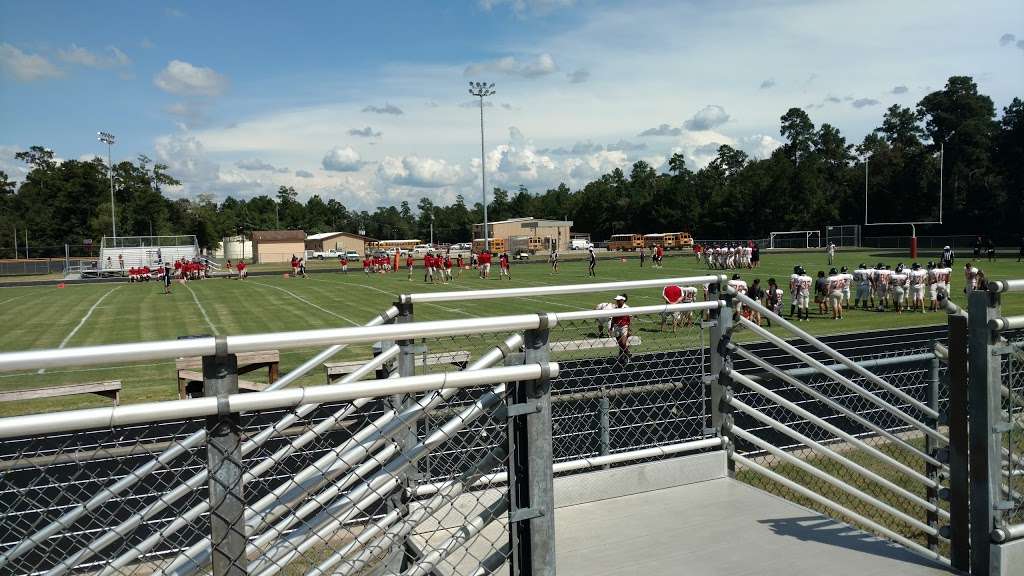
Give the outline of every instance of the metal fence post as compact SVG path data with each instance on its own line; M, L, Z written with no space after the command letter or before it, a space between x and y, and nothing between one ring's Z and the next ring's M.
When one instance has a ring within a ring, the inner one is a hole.
M724 291L719 283L714 283L709 286L708 300L725 300L726 307L710 310L710 372L707 376L707 384L710 389L712 424L715 431L722 437L728 440L727 449L730 457L734 448L734 439L731 432L733 421L729 400L732 396L732 382L728 372L732 366L731 353L728 348L733 328L733 297ZM731 457L727 459L728 473L730 477L735 477L735 463Z
M963 313L948 315L948 369L947 373L948 393L947 414L949 442L948 462L950 471L948 500L950 504L950 523L946 535L950 540L951 567L966 573L970 567L970 516L968 463L969 459L968 408L968 319Z
M385 560L373 574L395 574L403 572L419 557L419 549L413 546L406 537L393 543ZM416 478L413 472L404 472L399 475L402 489L387 497L386 506L388 511L400 510L403 517L408 515L409 495L413 492ZM415 376L415 340L403 340L396 343L400 349L396 365L400 377ZM395 435L394 439L402 453L414 447L418 441L417 428L419 422L413 422L401 433ZM392 323L409 323L414 321L412 302L399 301L393 303L399 312ZM401 413L415 402L415 397L407 394L392 395L387 401L389 408ZM386 379L392 374L388 366L382 366L377 375L378 379ZM391 342L381 342L381 348L390 347ZM424 463L429 471L429 458Z
M546 374L536 381L515 383L512 387L507 402L510 450L509 463L509 524L511 552L511 575L516 576L555 576L555 535L554 531L552 430L550 384ZM524 363L539 363L546 368L549 358L547 316L541 313L541 327L524 333Z
M926 392L926 404L935 411L939 411L939 383L940 363L939 356L934 356L928 363L928 372ZM929 435L925 435L925 452L934 458L939 459L938 453L941 448L935 439ZM926 461L925 466L925 473L928 478L939 484L940 467ZM928 486L926 490L926 497L929 503L938 506L939 502L939 489ZM929 526L939 530L939 518L937 512L930 510L926 512L926 520ZM939 550L939 538L934 535L928 535L927 542L929 549L935 551ZM925 415L923 422L933 429L938 429L939 420ZM932 342L931 349L935 351L935 342Z
M210 530L212 549L212 566L214 576L240 576L246 574L247 569L245 524L244 519L243 469L241 447L240 414L227 412L227 395L238 393L237 360L235 355L226 353L226 341L222 338L217 338L217 355L203 357L204 396L218 398L219 415L207 417L207 463L209 472Z
M1000 357L994 354L995 335L988 325L989 320L1000 316L999 295L983 290L969 292L968 304L969 366L969 447L971 558L971 574L988 574L991 562L989 550L991 539L991 531L995 528L1001 497L1001 434L995 427L1000 422L1001 392Z

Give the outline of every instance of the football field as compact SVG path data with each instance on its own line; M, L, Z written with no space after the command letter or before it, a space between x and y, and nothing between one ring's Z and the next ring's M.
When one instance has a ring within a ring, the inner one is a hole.
M399 293L537 286L593 282L583 261L568 261L555 275L545 263L513 264L511 281L498 279L496 265L492 279L482 280L469 270L451 284L424 284L420 261L410 282L405 272L365 275L360 271L340 274L332 261L311 267L309 278L288 278L283 275L253 276L246 280L210 279L175 285L171 295L163 295L161 283L118 283L0 288L0 352L170 339L191 335L221 335L360 326L391 305ZM117 366L0 373L0 391L120 379L123 384L122 403L176 398L175 368L173 361ZM475 300L416 305L414 312L417 321L592 309L599 302L609 301L614 293L587 294L494 300ZM839 322L817 314L817 307L811 303L811 322L801 325L815 335L946 323L945 313L906 313L851 311ZM636 258L600 260L596 282L702 275L709 273L693 256L670 254L662 268L640 267ZM828 270L825 253L784 253L763 255L760 269L738 271L747 282L775 277L785 290L793 264L802 264L813 277L818 270ZM106 405L101 397L73 396L64 398L0 405L0 414ZM905 254L886 255L875 252L839 252L836 263L854 268L860 263L910 264ZM996 262L979 262L989 279L1024 278L1024 264L1004 258ZM282 350L281 369L283 374L320 350ZM630 306L661 304L660 289L628 291ZM953 296L958 303L964 306L962 265L966 260L960 258L953 270ZM1015 294L1004 298L1004 314L1024 314L1024 297ZM324 383L323 371L315 371L299 382L306 384ZM366 349L349 354L365 357ZM787 293L783 311L788 312L789 298ZM937 256L926 254L919 261Z

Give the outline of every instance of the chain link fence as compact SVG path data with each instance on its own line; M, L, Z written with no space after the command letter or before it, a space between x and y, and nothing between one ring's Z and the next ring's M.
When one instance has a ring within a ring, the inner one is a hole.
M482 565L502 565L508 557L508 489L500 483L480 483L481 478L505 474L510 450L506 395L516 386L514 378L502 384L458 385L456 378L500 365L521 349L522 335L508 335L500 346L486 345L482 336L425 339L431 350L473 348L473 360L462 361L460 374L438 374L426 367L456 368L454 363L440 362L409 370L415 345L384 343L376 349L386 360L374 376L381 385L398 376L432 375L453 385L420 394L370 395L346 402L303 403L293 408L256 410L194 418L11 438L0 445L0 572L14 574L88 572L108 574L192 574L213 568L215 573L288 574L360 574L378 567L394 573L431 574L435 567L449 574L472 574ZM354 386L365 371L353 371L338 384ZM208 396L216 386L204 364Z
M1000 364L1001 384L1001 404L1007 428L1002 436L1002 494L1005 504L1004 522L1009 525L1024 524L1024 331L1004 333L1006 343Z

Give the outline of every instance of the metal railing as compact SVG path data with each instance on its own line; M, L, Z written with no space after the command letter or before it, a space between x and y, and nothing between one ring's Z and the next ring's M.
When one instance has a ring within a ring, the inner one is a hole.
M739 314L719 310L713 319L712 341L720 344L712 348L712 407L716 409L715 425L735 446L732 460L736 477L870 530L934 560L950 563L942 551L948 540L941 527L950 521L950 514L939 502L944 466L940 452L950 442L938 425L940 413L939 360L934 352L855 362L771 311L757 301L730 289L724 297L759 313L836 363L829 365ZM747 330L808 365L806 369L781 370L732 338L736 329ZM921 385L899 382L909 376L920 377L922 368L926 375ZM736 369L736 361L754 368Z
M969 443L964 460L970 463L969 477L960 480L968 486L970 523L964 529L970 532L969 568L971 574L994 573L1010 573L1015 550L1024 546L1024 399L1024 316L1003 316L1002 299L1007 293L1024 292L1024 280L1001 280L968 294L968 308L966 312L953 305L947 305L950 322L950 340L948 354L951 369L958 367L955 377L951 377L951 389L960 388L967 390L967 414L962 416L967 422Z

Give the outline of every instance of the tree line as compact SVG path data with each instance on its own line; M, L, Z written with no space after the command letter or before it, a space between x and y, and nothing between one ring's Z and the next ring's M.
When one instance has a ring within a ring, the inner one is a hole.
M791 108L779 119L783 144L767 158L753 158L733 146L721 145L710 164L694 170L680 153L668 159L666 174L639 160L626 172L617 168L573 192L565 183L541 193L494 188L487 211L491 221L523 216L573 220L575 231L590 232L596 241L614 234L689 231L697 238L765 238L769 231L819 229L829 225L863 223L866 188L871 222L933 221L939 219L940 170L943 183L942 227L920 228L919 233L980 234L1013 243L1024 229L1024 104L1018 97L998 114L991 98L979 92L972 77L953 76L944 87L923 97L914 108L893 105L884 112L880 125L854 146L834 126L826 123L816 126L805 109ZM473 223L483 221L483 206L478 202L471 205L460 195L452 205L438 205L425 196L415 205L381 206L372 212L349 209L342 202L314 195L302 203L295 188L282 186L274 197L262 195L247 199L227 198L218 204L210 194L170 200L163 191L179 184L166 166L142 156L113 166L118 236L195 234L203 248L215 248L222 237L266 229L301 229L307 232L350 231L381 239L430 238L431 226L435 242L469 242ZM52 151L37 145L14 156L31 168L24 180L16 184L0 171L0 255L13 255L13 231L29 231L31 245L62 251L65 243L76 247L110 233L110 195L107 167L101 159L56 161ZM906 234L900 227L891 233Z

